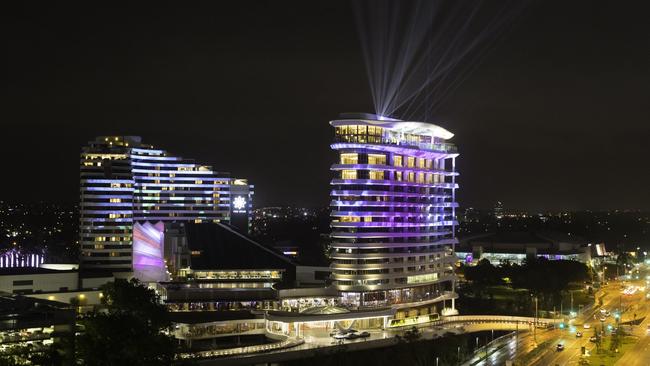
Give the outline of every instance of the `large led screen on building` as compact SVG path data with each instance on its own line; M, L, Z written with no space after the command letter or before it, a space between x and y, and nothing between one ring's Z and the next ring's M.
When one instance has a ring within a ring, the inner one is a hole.
M164 260L164 224L160 222L153 224L146 222L144 224L136 223L133 227L133 267L135 277L144 282L156 282L168 280L167 271Z

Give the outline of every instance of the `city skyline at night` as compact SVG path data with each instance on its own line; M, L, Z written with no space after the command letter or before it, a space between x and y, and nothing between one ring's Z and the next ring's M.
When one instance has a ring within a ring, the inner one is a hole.
M648 2L595 0L336 0L324 2L244 0L211 2L10 3L2 13L5 77L1 95L3 176L0 193L0 365L107 366L121 365L444 366L650 365L650 194L648 99L650 95Z

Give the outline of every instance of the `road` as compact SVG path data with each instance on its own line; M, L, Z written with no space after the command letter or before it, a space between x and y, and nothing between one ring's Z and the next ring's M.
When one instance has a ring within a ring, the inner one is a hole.
M522 355L531 352L536 346L538 344L557 337L557 331L551 330L543 330L539 329L535 337L532 332L528 331L520 333L517 337L512 337L500 345L496 351L489 353L488 359L483 359L477 362L475 357L464 365L479 365L483 366L492 365L503 365L507 360L511 360L517 355ZM482 352L477 356L484 357L484 352Z
M599 318L599 307L596 307L574 321L577 331L581 331L584 335L579 338L573 333L569 331L559 331L555 344L550 346L541 358L532 365L565 365L578 364L581 358L581 348L584 347L590 353L596 353L596 345L588 340L598 330L607 329L608 325L616 326L614 317L610 316L603 322L594 318L594 314ZM645 335L645 328L648 321L648 315L647 307L639 307L646 302L642 293L626 297L620 295L621 283L615 282L603 290L608 294L603 298L603 304L602 308L612 310L621 307L631 309L623 313L622 322L633 320L635 312L638 318L647 317L643 324L636 327L635 336L642 336L641 341L623 356L624 360L618 364L627 366L636 365L650 366L650 356L647 352L650 340ZM556 343L561 343L565 346L563 351L555 351ZM581 324L588 324L590 329L585 329ZM610 337L610 332L604 331L605 337ZM630 360L628 364L625 360Z
M541 352L539 358L532 360L532 365L564 365L577 364L580 360L582 347L591 352L595 352L595 344L589 341L590 336L595 335L596 329L600 330L609 324L614 325L614 317L609 317L603 324L598 320L594 319L594 314L598 315L600 307L595 307L582 314L573 321L569 329L542 330L538 329L535 342L532 332L521 333L516 344L514 338L508 341L505 345L495 352L491 353L488 358L475 365L503 365L508 360L519 358L535 349L536 345L549 340L553 340L547 348ZM650 324L650 310L643 313L639 311L638 318L646 316L644 323L639 326L635 326L635 335L640 337L641 341L625 354L620 366L650 366L650 336L645 335L647 324ZM640 294L634 297L620 297L620 291L621 283L615 282L601 289L605 294L602 308L612 310L621 306L625 307L644 302ZM624 314L623 321L632 320L633 309ZM556 351L556 347L559 342L564 345L564 351ZM576 331L583 333L583 337L576 337ZM589 328L584 328L584 323L588 324ZM624 360L636 360L627 362Z

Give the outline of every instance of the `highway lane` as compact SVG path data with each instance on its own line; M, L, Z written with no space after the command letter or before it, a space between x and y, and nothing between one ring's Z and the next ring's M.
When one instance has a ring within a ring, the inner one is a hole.
M601 307L596 306L572 322L574 323L576 332L581 331L584 336L577 338L575 333L568 330L563 331L560 336L553 345L549 346L549 350L533 365L564 365L577 364L581 357L581 348L583 347L593 354L596 350L596 344L589 341L589 338L595 335L596 330L601 330L609 324L615 325L615 320L613 315L607 318L605 322L600 322L600 316L599 312ZM615 282L605 288L606 294L603 298L603 308L611 311L619 306L621 299L619 295L620 291L620 283ZM560 351L555 351L558 343L564 344L564 350ZM589 328L585 329L583 324L588 324Z
M511 360L517 355L521 355L529 353L535 348L537 344L556 338L559 334L559 330L548 330L538 329L536 337L533 336L533 332L529 331L521 332L518 337L512 337L504 346L499 348L496 352L491 353L487 359L484 359L477 363L472 363L475 365L487 366L488 365L503 365L507 360Z
M542 358L533 364L536 365L565 365L576 364L580 361L581 355L581 347L583 347L591 353L596 353L596 344L589 341L589 338L595 334L595 329L606 329L608 325L616 326L616 322L613 315L607 318L605 322L600 322L599 307L595 307L574 322L576 326L576 331L581 331L584 337L576 338L574 333L566 331L558 338L556 343L563 343L566 348L562 351L555 351L556 345L550 346ZM616 282L606 287L607 294L603 299L603 304L602 308L612 311L622 306L624 308L633 307L623 314L622 321L633 320L633 314L638 311L640 305L646 301L641 294L626 297L620 295L621 287L621 282ZM644 354L641 358L631 355L628 359L641 359L637 365L650 366L650 363L644 361L649 355ZM644 352L643 344L637 347L635 353L640 354ZM644 313L638 313L637 317L644 317L646 311L644 309ZM589 324L590 329L584 329L583 324ZM605 331L605 337L611 336L609 332ZM620 365L629 366L626 362Z

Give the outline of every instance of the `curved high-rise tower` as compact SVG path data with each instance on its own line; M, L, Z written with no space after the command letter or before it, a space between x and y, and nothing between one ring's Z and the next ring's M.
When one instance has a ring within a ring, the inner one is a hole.
M343 303L360 306L390 306L406 309L401 316L409 316L439 312L444 305L443 300L453 299L453 271L456 217L455 192L457 188L455 162L458 155L456 147L446 141L454 135L441 127L427 123L396 120L368 115L353 114L329 122L335 129L335 140L331 146L338 154L338 161L330 167L334 174L331 184L331 238L332 278L337 289L342 292Z

